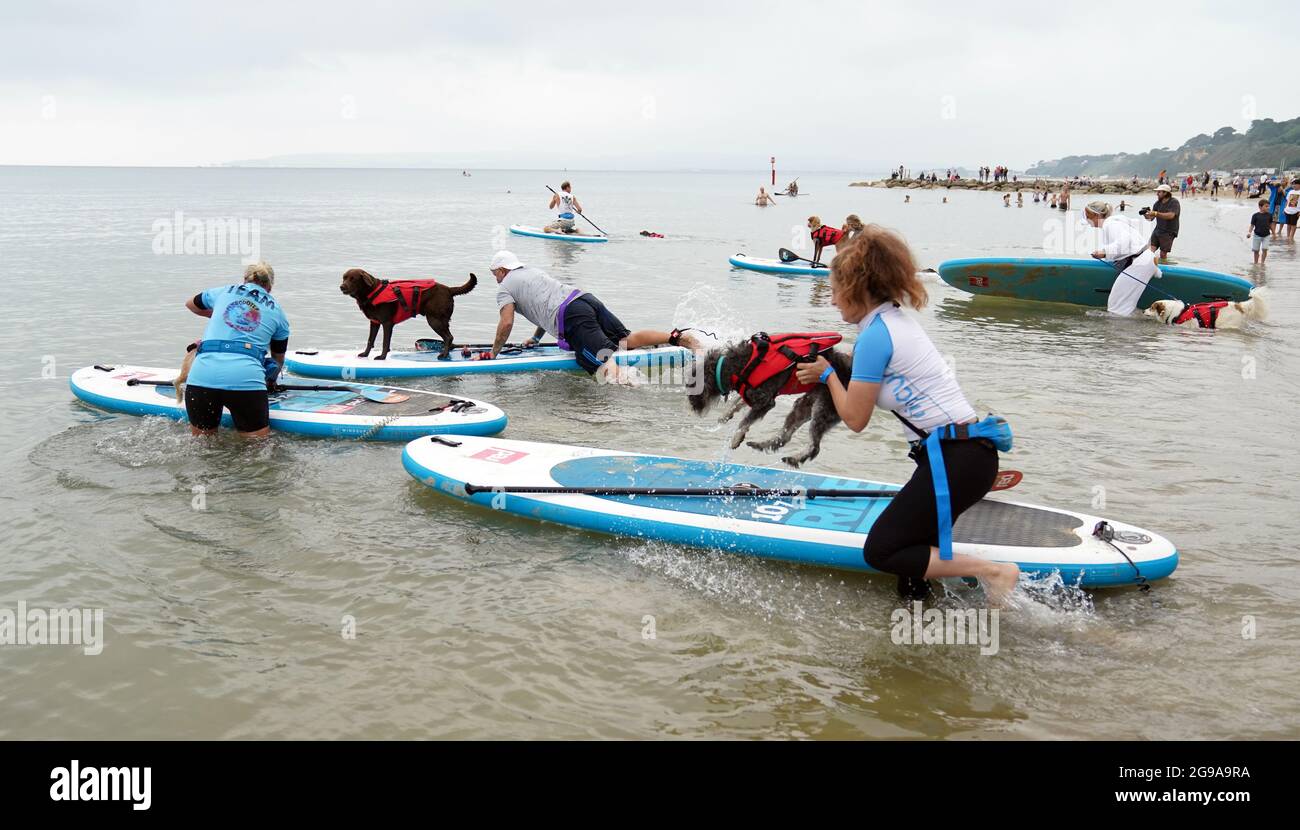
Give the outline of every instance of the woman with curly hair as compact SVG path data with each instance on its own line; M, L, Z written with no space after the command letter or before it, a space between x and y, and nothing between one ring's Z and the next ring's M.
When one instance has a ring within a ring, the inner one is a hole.
M998 441L990 439L982 429L989 420L980 423L946 363L916 318L903 311L903 305L919 311L928 300L912 254L903 238L876 225L868 225L834 257L830 279L832 301L845 321L859 325L861 333L854 347L852 376L846 387L823 358L798 368L800 382L827 384L840 419L853 431L862 432L878 408L893 412L902 423L918 468L871 527L864 549L864 559L873 569L898 575L900 594L919 598L928 593L928 578L974 577L980 580L991 603L999 604L1014 590L1020 569L1014 565L951 552L951 523L989 492L999 472Z

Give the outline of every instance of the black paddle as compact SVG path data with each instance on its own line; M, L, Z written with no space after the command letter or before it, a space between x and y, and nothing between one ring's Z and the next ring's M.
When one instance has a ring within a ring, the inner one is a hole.
M442 340L435 338L423 338L415 340L417 351L440 351L444 344ZM495 344L491 343L460 344L456 343L453 348L490 349ZM555 347L559 344L553 343L538 343L533 348L548 347ZM524 348L523 344L512 344L508 343L502 348ZM427 347L421 344L429 344Z
M767 488L750 485L737 485L706 488L603 487L491 486L468 484L463 486L468 495L483 493L560 494L608 496L614 495L679 496L704 496L708 497L729 496L754 497L858 498L888 498L896 495L898 490L882 490ZM1010 489L1020 482L1023 476L1019 471L1005 470L1000 472L991 489L995 491Z
M595 228L602 235L608 237L607 233L578 210L578 215L580 216ZM554 194L558 196L559 194L552 188L548 185L546 185L547 189Z
M395 404L409 400L409 395L392 390L385 390L377 388L345 386L341 385L334 386L318 385L277 385L274 391L346 391L355 393L375 402L385 404ZM138 378L132 378L127 381L127 386L148 385L164 387L170 387L175 385L174 380L166 381L143 380Z
M814 263L810 260L804 258L785 248L779 248L779 257L782 262L787 264L799 261L806 262L815 267L829 269L829 267L821 263Z

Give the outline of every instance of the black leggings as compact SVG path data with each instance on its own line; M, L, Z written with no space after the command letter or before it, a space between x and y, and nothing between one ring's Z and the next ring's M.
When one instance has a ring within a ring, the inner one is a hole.
M930 464L923 447L916 453L917 469L870 529L864 548L864 558L868 565L879 571L917 579L923 578L929 565L931 548L938 546L938 518ZM999 467L997 450L983 439L974 440L946 441L941 443L949 487L953 523L967 509L982 499L989 491L996 479Z

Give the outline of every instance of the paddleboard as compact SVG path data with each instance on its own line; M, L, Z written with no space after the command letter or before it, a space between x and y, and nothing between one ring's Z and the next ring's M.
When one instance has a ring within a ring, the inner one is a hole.
M270 394L270 428L285 432L320 437L396 441L405 441L436 434L493 435L504 429L508 421L504 412L491 404L422 390L401 389L410 399L396 404L380 404L351 391L325 390L314 391L294 390ZM187 417L184 405L177 403L173 386L128 385L129 380L173 380L179 369L120 365L111 367L90 366L76 371L69 382L76 397L98 408L134 415L157 415L184 421ZM386 390L393 388L351 383L358 388ZM282 376L281 383L294 386L297 379ZM223 413L223 425L232 426L229 413Z
M539 346L532 349L503 353L493 360L478 360L473 356L484 349L475 349L468 359L460 349L454 349L447 360L439 360L437 351L393 351L381 362L373 355L361 359L354 350L296 350L287 355L285 365L288 370L305 377L351 380L390 377L421 377L551 370L579 370L579 366L573 352L562 350L555 346ZM616 353L613 358L619 364L646 369L680 367L693 357L690 351L681 347L662 346Z
M409 443L403 452L403 465L413 477L442 494L525 517L618 536L650 539L847 570L870 571L861 553L868 531L890 501L883 497L794 499L740 496L689 496L480 493L468 494L464 485L555 487L714 487L747 484L767 488L899 489L897 485L790 470L708 462L565 445L457 436L457 447L423 438ZM1178 565L1178 552L1169 540L1135 526L1107 519L1116 532L1115 541L1134 564L1092 533L1100 517L997 499L985 499L962 515L954 527L954 552L1018 564L1023 572L1044 575L1058 571L1066 583L1092 587L1132 585L1139 572L1148 582L1168 576Z
M527 227L513 224L509 229L512 234L523 236L578 243L604 243L609 241L606 236L560 233L548 233L539 228Z
M731 265L739 268L766 273L825 276L830 274L830 268L822 266L814 267L809 263L801 262L785 263L778 259L772 259L753 257L746 254L737 254L728 259Z
M950 285L971 294L1098 307L1105 307L1117 273L1111 265L1094 259L1008 258L970 258L944 261L938 268L940 277ZM1240 301L1247 300L1253 284L1244 278L1190 267L1165 265L1160 267L1162 276L1151 281L1137 304L1140 309L1171 295L1186 303L1198 303L1221 299Z

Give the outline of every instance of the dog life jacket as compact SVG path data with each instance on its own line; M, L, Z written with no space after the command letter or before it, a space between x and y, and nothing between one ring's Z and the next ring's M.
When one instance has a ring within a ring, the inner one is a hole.
M439 284L435 280L404 280L398 281L378 280L376 286L366 297L366 302L373 305L396 303L397 307L393 321L395 325L417 315L424 292ZM371 319L372 324L380 321Z
M823 352L828 351L842 340L842 336L834 332L769 334L761 332L750 337L751 352L749 359L743 368L731 374L728 389L723 391L736 390L745 402L749 404L749 392L784 371L799 363L811 362ZM802 394L815 388L818 384L800 384L796 372L791 372L790 376L777 395ZM721 358L718 364L721 377Z
M1216 301L1212 302L1195 304L1186 306L1173 320L1171 324L1178 325L1195 318L1200 328L1216 329L1216 322L1221 309L1229 305L1228 301Z
M835 246L840 242L843 236L843 232L839 229L827 225L823 225L811 232L811 237L813 241L818 241L825 245Z

